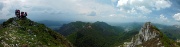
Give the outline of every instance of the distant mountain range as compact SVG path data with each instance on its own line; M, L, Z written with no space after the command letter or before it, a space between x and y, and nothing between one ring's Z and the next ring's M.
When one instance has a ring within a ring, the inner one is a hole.
M0 25L1 24L6 21L5 19L1 19L0 21Z
M138 32L140 32L140 30L144 30L140 28L146 23L124 23L114 26L112 26L104 22L98 22L100 21L92 23L86 22L76 21L78 22L73 22L66 24L65 24L58 30L57 31L61 34L65 36L67 36L65 37L76 46L79 47L112 47L120 45L123 45L125 41L126 42L133 40L131 38L135 36L137 36ZM175 43L175 41L170 40L173 39L173 35L169 36L168 34L172 34L169 32L163 30L168 30L164 28L167 28L172 26L163 25L159 24L153 24L152 22L153 26L151 27L157 26L157 29L156 27L153 29L158 30L159 33L159 34L163 34L159 36L163 36L163 37L160 38L165 40L161 40L163 41L160 43L164 45L158 45L161 46L165 46L167 45L174 46L177 44L171 44L173 45L169 44L170 43ZM174 36L176 40L179 36ZM142 46L149 46L144 44L143 44ZM134 41L134 45L131 46L136 46ZM164 37L164 36L165 34L165 36L167 35L168 37ZM176 28L172 28L172 29L173 30ZM179 35L178 33L175 35ZM145 43L149 43L151 42L147 42ZM167 42L168 44L164 44ZM159 31L162 31L162 33L160 32ZM171 28L168 28L170 29L171 29ZM175 30L174 32L176 32ZM159 28L161 29L158 29ZM169 39L170 38L172 39Z
M180 39L179 35L180 37L180 25L165 25L161 24L151 23L154 25L158 28L165 34L170 38L174 40ZM126 32L128 32L134 30L140 30L140 29L144 23L142 22L131 22L127 23L123 23L109 24L115 26L116 27L120 27ZM42 21L38 21L38 23L40 23L44 24L48 27L56 31L58 31L58 29L62 26L64 25L62 24L66 24L71 22L65 21L56 21L44 20Z
M117 27L106 24L108 23L103 22L99 22L99 21L92 23L77 21L76 22L72 22L67 24L65 24L60 28L58 32L65 36L66 36L66 38L76 46L79 47L113 47L118 44L124 44L122 43L130 39L133 35L137 34L138 31L136 30L132 30L129 32L124 32L124 29L121 27Z
M56 30L62 26L64 24L71 23L68 21L57 21L47 20L43 20L41 21L37 21L37 22L45 25L50 28L54 30Z

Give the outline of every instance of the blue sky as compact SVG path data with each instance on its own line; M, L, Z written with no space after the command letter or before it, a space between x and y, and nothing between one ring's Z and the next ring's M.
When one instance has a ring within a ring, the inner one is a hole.
M28 18L30 18L32 20L38 21L45 20L64 21L83 21L92 22L97 21L112 22L116 23L131 22L147 22L149 21L154 23L169 24L173 25L174 24L180 24L180 5L179 0L0 0L0 19L7 19L15 16L14 14L14 10L17 9L21 9L19 10L28 12Z

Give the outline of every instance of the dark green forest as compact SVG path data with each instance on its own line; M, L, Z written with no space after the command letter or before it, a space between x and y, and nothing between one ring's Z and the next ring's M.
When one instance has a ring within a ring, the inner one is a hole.
M126 32L123 31L125 30L121 27L112 26L107 24L108 23L103 22L99 22L99 21L92 23L77 21L76 22L72 22L68 24L64 24L59 30L59 33L65 36L67 36L65 37L76 46L79 47L113 47L119 45L124 43L122 42L129 41L133 35L137 34L139 30L136 30L136 28L131 30L132 31Z

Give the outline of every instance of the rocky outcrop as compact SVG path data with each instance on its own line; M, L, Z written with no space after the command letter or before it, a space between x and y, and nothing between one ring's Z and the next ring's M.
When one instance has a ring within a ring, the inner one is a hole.
M140 30L139 33L134 36L130 42L126 42L122 45L125 47L140 47L138 46L143 47L165 47L163 46L168 47L177 47L176 43L175 43L164 35L162 34L164 33L160 32L160 30L156 28L156 27L151 24L151 22L146 22Z
M142 43L154 38L159 36L160 33L158 33L160 32L152 28L155 27L149 22L145 23L144 25L139 32L133 39L132 37L132 41L133 43L129 45L133 47L136 45L138 45L142 44Z
M176 42L180 43L180 40L178 39L177 38Z

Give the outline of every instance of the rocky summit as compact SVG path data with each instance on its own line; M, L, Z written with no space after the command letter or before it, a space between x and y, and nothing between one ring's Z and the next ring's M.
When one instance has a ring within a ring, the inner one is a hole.
M135 43L131 44L133 45L131 46L136 45L142 44L142 43L147 41L156 37L159 37L160 36L160 32L158 30L154 29L153 28L153 27L150 22L146 22L148 23L145 23L143 27L141 29L138 35L135 35L138 37L134 40L135 39L131 40Z
M34 22L27 18L21 18L13 17L15 18L10 18L10 19L2 23L4 24L1 24L0 29L0 47L72 47L73 45L68 41L60 34L55 32L56 31L53 31L45 26L44 24L41 24Z
M146 22L140 30L139 33L134 36L130 42L124 42L123 46L126 47L137 47L141 46L146 47L179 47L176 42L175 42L172 40L168 38L161 32L159 32L161 31L150 23L152 22Z

